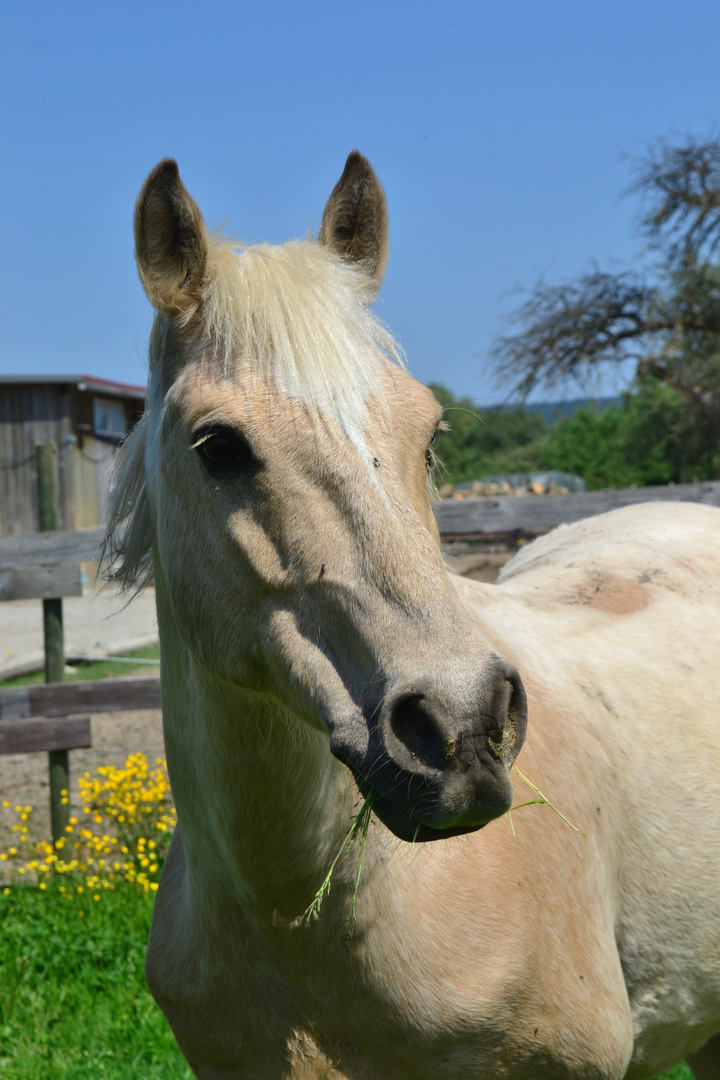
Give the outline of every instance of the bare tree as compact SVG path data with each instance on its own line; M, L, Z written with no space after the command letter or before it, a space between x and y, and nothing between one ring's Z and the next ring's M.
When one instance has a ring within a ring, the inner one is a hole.
M667 264L677 270L711 259L715 256L720 238L720 142L716 139L701 141L690 138L677 145L662 139L636 165L636 178L628 190L641 196L646 207L640 219L640 230L651 248L661 251Z
M662 141L636 166L636 179L630 190L642 196L645 206L638 226L648 248L661 254L655 277L646 279L631 273L608 274L596 268L563 285L549 285L541 280L510 318L516 332L497 339L492 351L499 377L523 398L537 385L550 385L571 377L581 377L594 368L630 359L636 361L638 376L650 374L672 387L685 399L696 414L709 420L715 434L720 471L720 269L714 261L720 240L720 142L689 139L677 146Z

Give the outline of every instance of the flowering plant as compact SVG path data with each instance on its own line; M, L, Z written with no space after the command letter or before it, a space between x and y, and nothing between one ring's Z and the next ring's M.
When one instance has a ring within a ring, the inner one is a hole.
M155 892L176 820L165 761L158 758L154 769L150 768L143 753L129 755L124 767L100 766L92 776L88 771L79 780L79 800L81 817L71 816L64 836L54 843L31 838L32 806L14 806L18 819L11 829L17 834L16 842L0 854L0 863L12 868L15 875L43 890L54 875L65 877L59 886L60 894L69 898L88 893L97 903L105 890L113 890L119 881L125 881L145 892ZM63 802L69 803L68 792L63 792ZM8 883L3 890L7 896L11 887Z

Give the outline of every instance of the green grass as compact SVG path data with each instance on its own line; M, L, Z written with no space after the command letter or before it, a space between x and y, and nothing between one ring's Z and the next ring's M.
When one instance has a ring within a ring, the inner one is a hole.
M66 673L64 681L69 682L85 680L96 680L128 675L136 672L154 673L156 669L150 665L125 663L110 660L78 664L73 673ZM0 688L7 688L43 684L45 680L43 671L38 671L0 682ZM129 652L124 655L128 658L142 660L159 660L159 643L145 648Z
M191 1080L192 1076L159 1009L152 1000L142 973L153 899L129 886L119 886L95 903L87 891L68 901L61 898L57 882L50 881L45 891L25 886L13 886L8 896L0 894L0 1075L5 1080L120 1080Z

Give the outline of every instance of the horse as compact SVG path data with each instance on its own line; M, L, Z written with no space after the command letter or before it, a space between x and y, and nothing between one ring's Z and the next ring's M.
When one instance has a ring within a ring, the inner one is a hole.
M209 229L171 159L149 173L135 208L135 254L141 282L156 312L150 339L147 411L119 452L107 538L117 577L132 592L154 581L160 634L164 735L178 824L159 883L146 959L147 981L196 1077L209 1080L642 1080L686 1058L699 1080L720 1076L720 711L716 686L720 648L720 510L683 503L634 505L558 529L519 550L494 585L460 578L444 562L433 510L433 438L443 415L431 392L412 378L393 336L372 310L389 254L385 192L367 160L353 151L325 207L318 236L278 246L244 245Z

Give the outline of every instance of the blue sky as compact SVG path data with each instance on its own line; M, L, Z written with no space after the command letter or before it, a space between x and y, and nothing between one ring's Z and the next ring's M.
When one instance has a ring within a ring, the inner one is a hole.
M659 135L715 133L720 105L720 4L715 1L558 0L457 3L302 3L158 2L90 3L5 0L0 6L0 117L4 167L0 170L1 312L0 373L84 373L131 382L144 382L144 351L151 313L135 274L130 233L134 200L147 172L162 156L176 156L184 179L211 225L223 224L246 240L279 242L318 227L325 200L354 146L369 157L386 189L390 212L392 257L377 309L402 340L412 371L424 381L437 380L485 405L507 396L487 365L487 349L519 297L513 290L544 277L559 281L584 269L592 258L613 270L632 263L638 249L632 230L638 204L620 196L632 176L625 154L639 156Z

